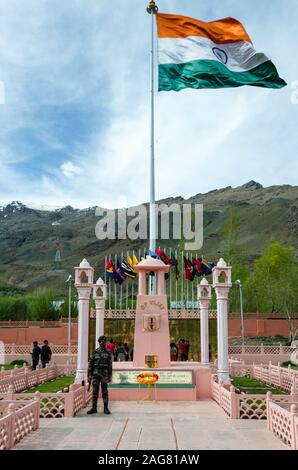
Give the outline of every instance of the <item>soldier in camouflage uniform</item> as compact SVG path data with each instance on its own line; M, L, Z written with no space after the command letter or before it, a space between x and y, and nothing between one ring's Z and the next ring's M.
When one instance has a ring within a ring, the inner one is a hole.
M104 414L110 414L108 407L108 384L111 380L112 376L112 356L111 351L106 348L106 336L100 336L98 340L99 344L99 348L95 350L92 354L89 362L88 371L88 379L89 383L92 379L92 408L86 413L89 414L97 413L97 404L99 389L99 385L101 385L102 396L104 405Z

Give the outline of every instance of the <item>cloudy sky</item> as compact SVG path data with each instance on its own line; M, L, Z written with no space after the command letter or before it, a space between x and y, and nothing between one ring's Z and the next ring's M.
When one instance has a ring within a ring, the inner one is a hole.
M0 205L16 200L37 205L86 207L93 205L121 207L148 201L149 188L150 48L150 18L145 10L148 0L0 0L0 78L5 88L5 104L0 104ZM291 100L294 91L290 85L298 79L297 38L298 0L210 0L206 1L182 0L158 0L159 12L181 14L208 21L230 16L237 18L244 24L257 50L270 56L288 86L278 91L251 87L220 90L189 90L159 93L156 98L156 198L181 195L185 197L229 185L238 186L252 179L266 186L278 184L297 184L298 167L297 161L298 107Z

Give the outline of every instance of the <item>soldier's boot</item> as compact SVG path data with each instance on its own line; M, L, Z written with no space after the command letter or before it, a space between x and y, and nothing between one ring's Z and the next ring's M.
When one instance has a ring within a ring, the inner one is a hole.
M107 415L111 414L110 410L108 408L108 403L105 403L104 406L104 414L108 414Z
M87 410L87 414L92 414L97 413L97 408L93 406L92 407L88 412Z

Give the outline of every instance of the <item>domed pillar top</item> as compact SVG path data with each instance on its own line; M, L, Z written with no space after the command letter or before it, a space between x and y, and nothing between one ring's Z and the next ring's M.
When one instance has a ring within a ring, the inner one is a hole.
M169 272L170 266L165 264L161 260L150 257L147 257L134 266L135 271L139 274L139 294L144 295L148 295L147 291L146 282L146 274L153 273L157 275L157 289L158 295L164 295L164 283L165 273Z

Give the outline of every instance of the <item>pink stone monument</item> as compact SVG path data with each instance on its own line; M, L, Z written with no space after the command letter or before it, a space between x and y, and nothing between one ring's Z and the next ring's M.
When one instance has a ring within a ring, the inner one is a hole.
M166 265L160 260L148 257L135 266L135 270L139 275L139 288L137 300L134 341L134 354L133 367L146 367L145 357L149 355L157 356L158 364L159 368L170 366L170 341L167 299L165 292L165 275L169 270L170 267ZM147 291L149 282L147 277L154 272L157 282L156 295L149 295Z

